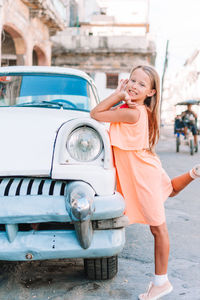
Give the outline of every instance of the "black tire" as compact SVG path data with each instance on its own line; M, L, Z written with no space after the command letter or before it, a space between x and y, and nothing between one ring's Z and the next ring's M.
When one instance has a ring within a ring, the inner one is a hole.
M84 259L84 268L86 276L90 279L95 280L104 280L111 279L117 274L118 270L118 256L113 256L111 257L100 258L92 259Z
M194 145L193 140L190 140L189 142L190 150L190 154L193 155L194 153Z
M177 136L176 139L176 152L179 152L180 142L180 136Z

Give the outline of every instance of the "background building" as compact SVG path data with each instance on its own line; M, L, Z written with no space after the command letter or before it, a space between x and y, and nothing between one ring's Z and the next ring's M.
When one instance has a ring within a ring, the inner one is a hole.
M186 106L176 106L177 103L184 101L189 99L200 100L200 50L196 49L193 53L186 61L184 65L172 76L171 74L167 76L165 82L164 87L162 109L162 122L165 124L172 124L174 121L175 115L180 113L186 109ZM200 117L200 105L194 105L193 109Z
M71 6L73 2L73 17L71 13L70 19L74 21L71 23L71 27L69 27L52 38L53 43L52 62L53 65L70 67L82 69L94 78L101 98L105 97L114 89L115 89L120 78L126 78L134 65L141 63L150 64L154 65L156 52L155 45L149 34L149 24L148 20L149 8L149 0L127 0L123 1L115 0L78 0L76 1L71 1ZM120 14L123 9L124 15Z
M0 31L1 35L0 46L0 62L2 66L9 65L51 65L51 45L50 36L54 35L57 32L64 29L69 23L68 13L69 5L69 0L58 0L54 1L50 0L0 0Z
M100 0L0 0L0 31L1 35L0 50L0 61L2 66L11 65L51 65L71 67L81 69L93 77L96 83L101 98L105 97L114 89L115 89L120 78L126 78L134 65L141 63L150 64L154 65L156 53L155 44L149 34L149 0ZM120 13L123 9L124 14Z

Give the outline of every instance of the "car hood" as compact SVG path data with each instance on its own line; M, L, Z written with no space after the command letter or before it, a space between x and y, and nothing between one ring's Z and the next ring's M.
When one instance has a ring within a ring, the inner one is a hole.
M0 135L1 139L0 156L0 176L50 176L51 170L54 147L55 140L59 129L63 123L67 122L72 119L84 117L89 117L89 113L85 112L69 110L42 108L18 107L0 107Z

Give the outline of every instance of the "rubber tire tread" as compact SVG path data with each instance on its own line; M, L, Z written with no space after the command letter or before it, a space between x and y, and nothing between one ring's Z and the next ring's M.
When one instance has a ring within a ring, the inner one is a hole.
M84 268L86 275L89 279L96 280L104 280L111 279L117 274L118 270L118 257L116 254L116 256L100 258L92 259L84 259Z

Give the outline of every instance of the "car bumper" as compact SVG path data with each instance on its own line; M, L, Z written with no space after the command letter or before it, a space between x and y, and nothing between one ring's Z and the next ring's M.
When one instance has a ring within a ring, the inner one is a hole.
M66 196L30 195L23 195L15 197L14 196L0 197L0 203L1 207L0 212L0 224L32 223L49 222L71 222L70 216L66 208ZM112 195L104 196L94 196L94 200L95 210L91 218L93 220L109 219L119 217L124 214L123 213L125 209L125 203L123 197L117 192Z
M124 233L123 229L127 224L124 214L125 204L123 197L117 192L112 195L104 196L96 196L92 187L86 183L81 181L68 182L56 181L49 179L39 179L17 178L15 179L5 178L1 180L0 189L0 260L19 260L60 258L83 257L92 257L111 256L121 251L124 244Z
M125 231L123 227L119 229L103 230L94 230L93 238L90 247L87 249L83 249L80 245L78 241L74 230L37 231L19 232L18 233L15 239L11 244L8 240L5 232L0 232L0 260L17 261L52 259L65 258L85 258L108 257L118 254L123 248L125 241Z

